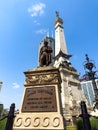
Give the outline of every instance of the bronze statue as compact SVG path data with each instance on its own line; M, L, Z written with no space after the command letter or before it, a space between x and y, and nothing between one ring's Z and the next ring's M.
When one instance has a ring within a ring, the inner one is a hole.
M44 46L42 46L42 48L40 50L39 59L39 63L40 67L43 67L45 64L47 66L51 63L52 57L51 58L52 49L49 45L48 47L48 43L45 39L44 42Z

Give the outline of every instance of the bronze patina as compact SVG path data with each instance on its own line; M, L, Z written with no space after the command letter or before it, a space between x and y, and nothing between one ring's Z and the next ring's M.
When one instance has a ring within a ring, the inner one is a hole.
M51 63L52 59L51 55L52 51L52 50L51 46L48 46L48 43L45 39L44 42L44 46L42 46L41 50L40 48L39 61L39 66L42 67L46 65L47 66Z

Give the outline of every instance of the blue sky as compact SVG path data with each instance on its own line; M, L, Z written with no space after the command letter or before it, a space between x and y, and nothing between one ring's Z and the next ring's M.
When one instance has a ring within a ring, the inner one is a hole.
M4 105L5 108L9 108L11 103L15 102L17 108L21 107L20 106L22 96L24 87L24 83L25 77L23 72L27 71L27 70L32 68L36 68L38 63L38 50L39 44L42 39L46 35L48 31L51 37L54 32L55 10L59 11L60 15L64 22L64 29L66 41L67 45L68 53L73 55L71 61L74 67L82 74L84 73L83 64L85 60L85 56L86 52L89 55L90 59L94 60L96 64L96 68L98 69L98 59L97 55L98 47L98 0L66 0L62 1L54 0L0 0L0 80L3 81L3 85L2 89L0 93L0 100Z

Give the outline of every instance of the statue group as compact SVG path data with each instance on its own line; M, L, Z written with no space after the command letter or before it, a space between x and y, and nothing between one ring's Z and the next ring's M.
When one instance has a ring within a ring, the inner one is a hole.
M51 57L52 50L51 46L48 46L48 43L45 39L44 41L44 45L41 47L39 57L39 65L40 67L47 66L52 62L52 55Z

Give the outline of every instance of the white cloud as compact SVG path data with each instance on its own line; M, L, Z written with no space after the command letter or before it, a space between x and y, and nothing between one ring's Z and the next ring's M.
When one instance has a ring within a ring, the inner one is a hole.
M39 3L32 5L29 9L28 7L28 12L32 14L30 15L33 17L39 16L37 15L42 16L44 13L44 8L47 6L43 3Z
M11 84L13 85L13 89L17 89L21 86L19 84L15 83Z
M34 22L33 20L34 24L39 25L41 24L37 21L35 19Z
M47 33L47 30L45 29L39 29L41 30L37 30L36 33L39 34L43 34Z

